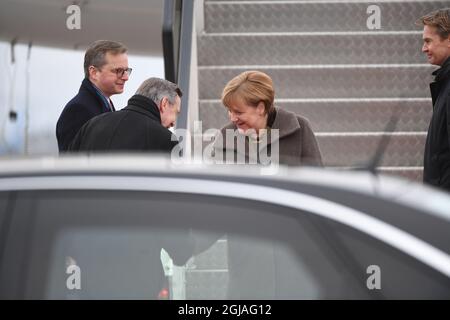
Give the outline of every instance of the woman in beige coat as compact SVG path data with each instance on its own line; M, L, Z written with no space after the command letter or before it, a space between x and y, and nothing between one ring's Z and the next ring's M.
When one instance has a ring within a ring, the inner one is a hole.
M248 163L254 161L261 164L260 155L265 152L273 158L277 156L280 164L289 165L301 165L322 166L322 159L317 141L307 119L279 107L274 106L275 93L272 80L267 74L259 71L247 71L240 74L227 83L222 94L222 102L227 109L231 122L220 130L220 134L213 143L214 156L215 160L225 159L227 153L235 153ZM243 137L246 147L240 146L232 136L238 139ZM252 155L250 150L259 150ZM250 148L256 144L258 148ZM276 154L270 154L273 150Z

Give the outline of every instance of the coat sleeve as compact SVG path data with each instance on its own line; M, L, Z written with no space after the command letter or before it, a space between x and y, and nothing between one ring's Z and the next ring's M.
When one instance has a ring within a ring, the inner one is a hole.
M323 165L322 158L319 146L316 138L314 132L313 132L308 120L304 119L300 124L302 128L302 150L301 163L305 165L316 166L322 167Z
M446 105L446 117L447 121L446 125L447 129L447 139L449 149L450 147L450 92L447 96Z
M75 152L80 151L81 145L83 139L84 133L86 129L85 128L87 127L87 123L86 122L76 134L72 141L69 144L67 148L67 151L70 152Z
M57 126L57 134L59 149L60 153L68 150L69 146L79 130L88 120L94 116L81 104L74 104L62 115L60 120Z

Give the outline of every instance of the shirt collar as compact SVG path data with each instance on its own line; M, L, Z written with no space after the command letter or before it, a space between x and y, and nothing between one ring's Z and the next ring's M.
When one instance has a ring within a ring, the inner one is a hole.
M102 91L102 90L97 87L93 82L89 80L93 87L96 91L98 95L102 98L102 100L107 108L107 109L112 111L114 110L113 107L112 102L109 97L106 96Z

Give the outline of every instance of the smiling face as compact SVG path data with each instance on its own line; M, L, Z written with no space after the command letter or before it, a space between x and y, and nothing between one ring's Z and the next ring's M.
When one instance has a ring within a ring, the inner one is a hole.
M437 32L437 28L429 25L425 25L423 32L423 45L422 50L427 56L428 62L433 65L443 66L443 64L450 55L450 36L446 38L442 38Z
M90 66L89 71L89 78L92 83L103 92L104 95L108 97L115 94L119 94L123 92L125 83L129 78L129 74L125 71L122 76L119 76L116 71L119 69L128 69L128 57L126 53L113 55L108 51L105 56L105 63L102 67Z
M236 125L240 133L245 134L252 129L258 133L260 129L265 129L267 124L267 115L265 112L264 104L261 100L256 107L248 104L242 99L236 99L227 107L230 120Z

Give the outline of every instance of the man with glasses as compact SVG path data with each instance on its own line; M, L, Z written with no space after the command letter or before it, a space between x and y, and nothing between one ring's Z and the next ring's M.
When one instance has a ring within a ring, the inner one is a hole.
M85 78L82 83L78 93L64 108L58 120L56 128L56 134L58 142L58 147L60 152L67 151L69 145L81 127L90 119L102 113L115 111L114 106L110 98L113 94L121 94L124 90L125 82L129 79L132 69L128 67L128 63L127 48L122 44L118 42L105 40L99 40L91 44L85 53L84 64L84 68Z

